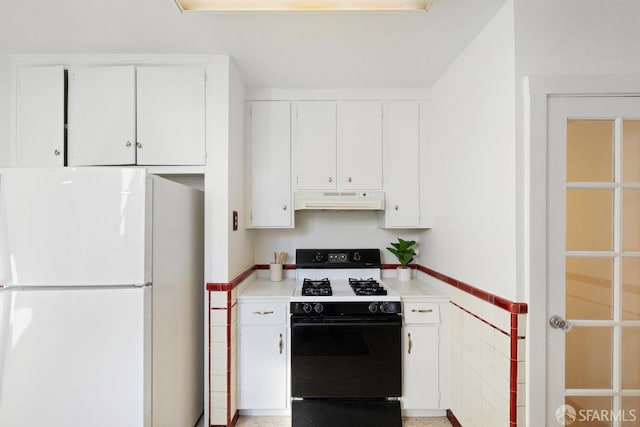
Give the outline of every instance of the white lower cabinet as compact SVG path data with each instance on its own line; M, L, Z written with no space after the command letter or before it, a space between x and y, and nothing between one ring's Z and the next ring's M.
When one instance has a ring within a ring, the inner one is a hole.
M440 328L439 303L404 303L403 311L405 324L403 328L403 395L401 399L402 408L405 415L423 415L419 411L431 411L440 409L440 362L439 358L440 340Z
M239 308L238 375L239 393L238 408L244 412L253 415L265 415L283 413L290 407L288 356L288 344L289 328L287 320L287 304L282 302L262 302L240 303Z

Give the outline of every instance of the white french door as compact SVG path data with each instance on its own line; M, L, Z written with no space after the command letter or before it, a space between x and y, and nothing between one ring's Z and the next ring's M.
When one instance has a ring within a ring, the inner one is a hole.
M566 97L548 99L548 255L547 404L547 425L596 426L626 427L640 425L640 97Z

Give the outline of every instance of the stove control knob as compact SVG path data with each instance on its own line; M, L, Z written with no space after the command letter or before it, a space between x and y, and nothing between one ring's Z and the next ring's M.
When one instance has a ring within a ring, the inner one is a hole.
M354 252L353 257L354 260L356 261L360 261L361 259L361 254L358 252Z
M313 309L312 305L308 303L304 303L302 306L302 311L303 309L304 313L311 313L312 309Z
M316 253L315 258L315 260L319 262L322 261L323 261L323 257L322 253Z
M317 303L313 306L313 310L317 313L319 314L322 313L324 308L322 304L321 303Z
M373 302L369 304L368 308L371 313L376 313L378 310L378 305L375 303Z
M380 311L380 312L384 313L388 313L390 308L388 302L382 302L379 307Z

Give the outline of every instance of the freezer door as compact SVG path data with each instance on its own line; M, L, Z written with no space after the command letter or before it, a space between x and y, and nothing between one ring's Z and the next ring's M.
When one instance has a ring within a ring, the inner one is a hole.
M149 287L136 289L48 290L0 291L0 426L23 427L43 426L52 427L150 427L150 391L149 387L150 367L150 338L148 329L150 314L147 309L151 291Z
M0 169L0 283L25 286L78 285L119 285L150 283L150 236L151 217L149 207L151 200L151 182L144 169L128 168L96 168Z

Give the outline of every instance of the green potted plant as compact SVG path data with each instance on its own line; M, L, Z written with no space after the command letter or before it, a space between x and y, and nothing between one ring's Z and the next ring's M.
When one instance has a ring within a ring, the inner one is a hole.
M409 241L398 238L398 243L390 243L393 247L387 247L388 250L397 257L400 265L397 269L397 278L401 281L407 281L411 279L411 270L407 265L413 260L416 253L413 247L416 243L414 240Z

